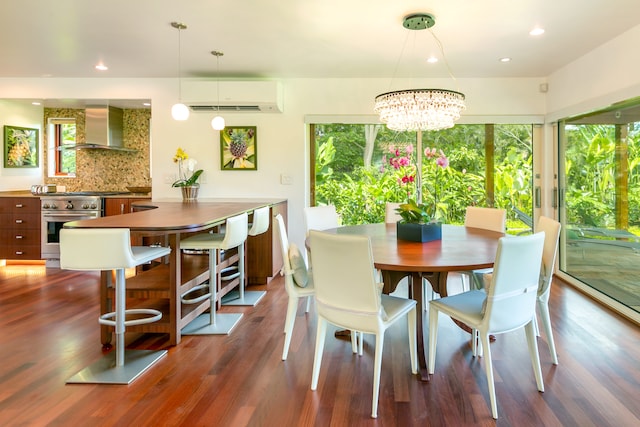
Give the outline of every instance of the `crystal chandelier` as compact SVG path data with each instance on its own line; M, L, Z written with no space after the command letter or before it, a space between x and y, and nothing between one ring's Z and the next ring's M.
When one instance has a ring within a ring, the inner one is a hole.
M454 122L460 118L460 112L465 109L464 95L459 92L441 89L408 89L381 94L376 97L374 110L379 116L381 121L386 124L389 129L400 131L435 130L450 128L454 126Z
M465 96L459 92L443 89L408 89L383 93L375 98L374 111L379 115L380 121L386 124L389 129L400 131L410 131L439 130L453 127L455 121L459 119L461 111L465 109ZM411 30L420 30L430 28L435 24L435 19L432 14L419 13L406 16L403 22L404 27ZM442 47L436 37L438 44Z

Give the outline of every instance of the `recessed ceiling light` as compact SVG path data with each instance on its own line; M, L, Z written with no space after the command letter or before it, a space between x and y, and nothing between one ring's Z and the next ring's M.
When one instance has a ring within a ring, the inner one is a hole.
M544 34L545 30L542 28L537 27L533 29L528 33L532 36L538 36Z
M434 57L429 57L427 60L428 63L436 63L438 62L438 58Z
M100 63L95 66L95 69L100 71L104 71L108 70L108 67L102 63Z
M33 100L32 105L36 106L40 106L41 104L41 102L35 101L34 102Z
M504 58L500 58L500 62L507 63L505 62L510 62L511 60L511 58L509 57L502 57Z

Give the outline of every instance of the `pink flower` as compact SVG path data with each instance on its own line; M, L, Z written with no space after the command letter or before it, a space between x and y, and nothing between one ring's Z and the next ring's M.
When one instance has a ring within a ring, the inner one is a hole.
M443 168L447 168L449 164L449 160L448 159L442 150L440 150L440 154L438 158L436 160L436 164L441 167Z
M410 163L410 161L408 157L401 157L397 159L400 166L408 166Z
M410 156L413 152L414 150L413 145L407 145L405 149L407 156Z
M430 149L428 146L424 151L424 155L429 159L430 159L436 156L436 149L434 148Z

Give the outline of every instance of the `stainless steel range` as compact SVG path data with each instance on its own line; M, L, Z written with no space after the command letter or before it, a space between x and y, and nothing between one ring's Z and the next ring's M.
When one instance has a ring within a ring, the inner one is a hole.
M54 193L51 195L41 196L41 215L42 223L41 246L41 258L46 260L46 265L52 267L58 267L60 258L59 239L60 230L65 222L71 221L91 219L97 218L103 216L103 200L101 196L90 193Z

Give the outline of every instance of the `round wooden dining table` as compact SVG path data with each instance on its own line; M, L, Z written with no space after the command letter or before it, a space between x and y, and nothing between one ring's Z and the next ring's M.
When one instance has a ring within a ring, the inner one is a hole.
M465 271L492 267L494 263L499 239L505 235L502 233L456 225L442 225L442 239L423 243L397 239L395 223L377 223L339 227L324 231L329 233L363 235L370 237L375 267L381 271L384 284L383 292L390 293L395 290L400 280L406 276L409 280L409 298L416 299L418 312L416 330L418 347L419 375L424 382L429 380L424 348L423 317L423 292L422 279L428 280L434 291L443 297L447 295L447 274L451 271Z

